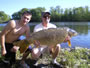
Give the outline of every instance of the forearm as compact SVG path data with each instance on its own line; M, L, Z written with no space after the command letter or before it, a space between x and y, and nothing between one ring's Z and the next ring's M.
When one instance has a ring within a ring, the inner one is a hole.
M6 52L5 43L5 36L3 35L1 35L1 55L4 56L6 56L4 55L8 52Z
M1 42L0 40L1 44L1 48L5 50L5 36L3 36L5 35L1 36Z

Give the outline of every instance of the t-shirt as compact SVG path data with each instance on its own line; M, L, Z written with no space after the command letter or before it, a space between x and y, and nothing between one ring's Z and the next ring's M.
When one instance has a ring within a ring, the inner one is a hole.
M47 27L44 27L42 24L42 23L39 24L34 27L34 32L38 32L38 31L50 28L57 28L57 26L51 23L49 23L48 22ZM43 53L44 48L48 47L46 46L48 45L43 45L45 46L40 47L40 52Z
M40 24L36 25L34 29L34 32L37 32L44 29L52 28L56 28L56 25L52 24L53 23L49 23L48 22L47 27L44 27L41 22Z

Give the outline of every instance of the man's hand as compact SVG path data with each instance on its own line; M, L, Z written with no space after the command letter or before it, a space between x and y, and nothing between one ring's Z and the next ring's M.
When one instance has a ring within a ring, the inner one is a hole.
M35 46L38 47L40 46L40 42L38 41L34 41Z
M14 47L10 50L13 52L15 52L20 48L18 46L12 46Z
M5 56L6 52L7 53L5 49L3 47L1 50L1 55L4 56Z
M70 36L67 36L64 41L64 42L68 42L71 38Z

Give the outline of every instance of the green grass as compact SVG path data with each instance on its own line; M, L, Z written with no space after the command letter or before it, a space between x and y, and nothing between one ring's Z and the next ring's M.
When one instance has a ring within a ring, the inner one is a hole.
M57 61L65 67L63 68L90 68L90 49L83 48L73 49L66 48L65 50L65 48L61 50L60 53L57 58ZM41 63L45 62L43 63L47 62L45 63L50 63L51 59L52 61L51 56L46 55L46 57L44 54L44 57L39 59L39 61L37 62ZM22 56L23 55L19 53L21 52L17 51L16 58L17 60L21 60ZM31 58L31 55L29 55L27 59ZM28 64L30 64L30 61L27 61ZM1 56L0 55L0 57L1 57ZM17 67L17 64L16 65ZM14 68L15 68L15 67L14 66Z
M69 51L70 50L66 50L64 49L61 53L58 58L59 58L61 59L57 62L59 62L65 66L65 67L74 68L89 68L90 60L90 49L81 48L79 49L72 49Z

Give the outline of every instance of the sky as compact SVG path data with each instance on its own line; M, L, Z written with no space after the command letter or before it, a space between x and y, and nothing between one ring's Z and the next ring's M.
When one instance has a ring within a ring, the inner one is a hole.
M21 10L22 8L26 8L30 9L40 7L45 7L46 11L49 11L50 9L50 7L54 7L55 8L57 6L61 6L59 7L64 9L67 8L79 7L83 7L88 6L90 9L90 0L0 0L0 11L4 11L6 14L11 15L15 12L17 12Z

